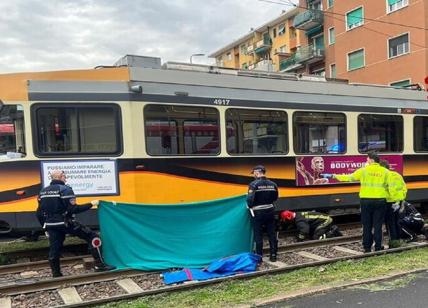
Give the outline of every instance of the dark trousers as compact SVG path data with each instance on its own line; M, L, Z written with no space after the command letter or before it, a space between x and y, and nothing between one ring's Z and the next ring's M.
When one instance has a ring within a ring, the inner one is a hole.
M412 241L417 239L417 235L419 234L423 234L424 232L423 228L424 224L424 222L420 220L415 220L408 216L405 217L399 220L398 225L399 223L400 233L400 237L404 239Z
M400 230L398 224L398 218L399 220L398 214L398 210L394 212L392 208L393 203L387 203L386 208L385 220L389 235L389 237L390 241L397 240L399 240L400 236Z
M322 237L326 238L327 237L326 233L330 230L332 223L330 223L326 225L324 224L320 225L315 228L312 239L314 240L318 240L322 238Z
M61 256L63 245L65 238L66 234L74 235L86 241L92 253L92 245L91 243L93 238L97 237L97 234L89 228L77 222L73 221L66 226L62 226L48 227L47 231L49 236L50 249L49 252L49 260L59 259Z
M275 225L274 208L270 209L260 210L254 210L254 217L252 218L253 222L254 239L256 246L256 254L263 256L263 226L267 227L266 228L269 239L270 251L270 256L276 256L277 252L277 241L275 229Z
M386 199L373 199L363 198L360 200L361 210L361 220L363 227L363 247L366 252L371 251L371 247L374 239L375 245L375 250L382 250L382 225L385 219L386 203Z

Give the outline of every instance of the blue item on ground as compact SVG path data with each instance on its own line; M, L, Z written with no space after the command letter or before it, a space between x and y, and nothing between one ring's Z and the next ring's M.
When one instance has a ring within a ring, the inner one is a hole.
M186 268L180 271L163 273L164 281L165 284L170 284L195 280L206 280L221 277L229 276L245 272L251 272L256 270L258 264L261 260L261 256L251 253L243 253L213 261L209 266L203 269L190 269Z

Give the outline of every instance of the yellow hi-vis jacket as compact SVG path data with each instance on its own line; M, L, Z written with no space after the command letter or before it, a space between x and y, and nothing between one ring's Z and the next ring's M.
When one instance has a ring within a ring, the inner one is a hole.
M359 181L361 186L360 187L359 197L361 198L386 199L389 194L388 189L388 184L389 170L381 166L377 163L373 163L358 169L351 174L347 175L334 175L334 178L340 181Z
M407 188L403 178L398 172L394 171L389 171L388 182L388 192L389 192L386 200L391 203L404 200L406 199L407 192Z

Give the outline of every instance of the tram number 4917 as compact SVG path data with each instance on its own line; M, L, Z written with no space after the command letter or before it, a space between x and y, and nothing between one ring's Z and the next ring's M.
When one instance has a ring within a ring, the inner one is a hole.
M229 99L214 99L213 103L216 105L220 105L227 106L229 105L231 100Z

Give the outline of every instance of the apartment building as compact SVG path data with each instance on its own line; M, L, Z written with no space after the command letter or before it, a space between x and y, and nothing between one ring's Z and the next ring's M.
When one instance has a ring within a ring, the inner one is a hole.
M428 74L428 55L427 51L428 39L428 0L299 0L298 8L286 13L288 27L295 30L297 39L295 48L291 49L279 59L270 58L278 65L274 65L275 71L325 75L332 78L346 79L354 83L367 83L397 86L406 86L414 84L425 86L425 78ZM217 64L229 67L237 67L224 60L229 52L232 62L241 57L235 58L236 53L235 49L231 43L228 50L222 49L218 52L214 53L217 59ZM272 23L270 31L276 26ZM276 38L272 38L272 46Z
M301 31L297 31L293 26L294 17L304 10L296 8L285 12L285 11L278 17L255 29L253 29L247 34L216 51L208 56L216 59L216 64L223 67L248 70L257 70L275 72L280 71L282 63L293 54L295 54L300 46L300 39Z
M368 83L397 86L405 86L413 84L419 84L425 86L424 79L428 75L427 52L427 44L428 0L349 0L345 1L323 0L324 27L325 45L325 60L326 76L336 78L347 79L351 82ZM300 1L301 6L309 6L312 1Z

